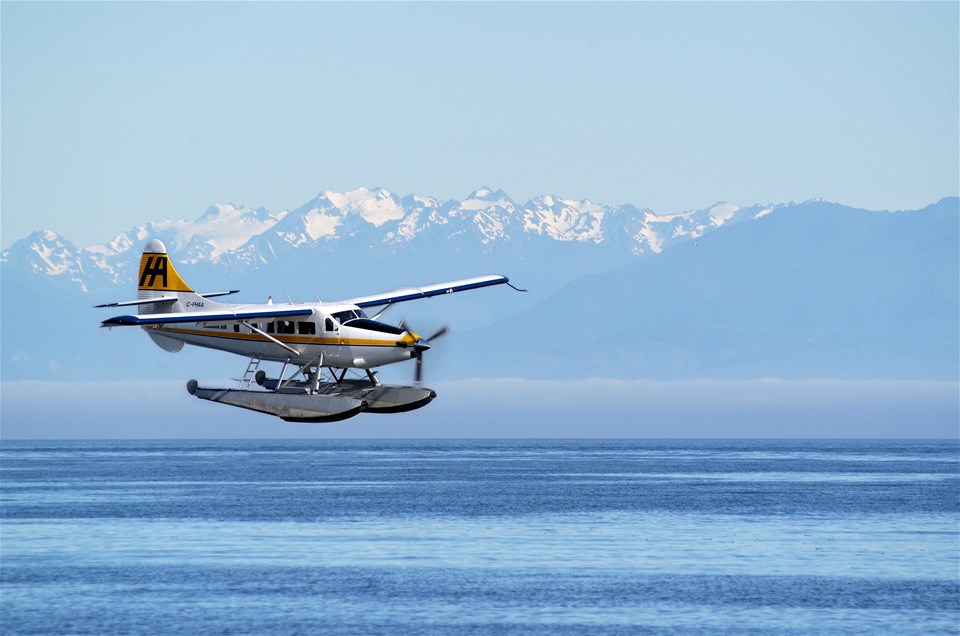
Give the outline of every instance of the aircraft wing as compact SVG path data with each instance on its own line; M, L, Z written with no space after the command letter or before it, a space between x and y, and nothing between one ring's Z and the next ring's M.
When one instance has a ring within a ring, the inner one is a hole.
M279 307L264 307L253 309L245 309L209 311L146 314L117 316L103 321L100 327L129 326L147 326L186 323L237 323L250 320L259 320L311 315L314 311L307 306L285 308Z
M506 276L494 275L484 276L441 283L415 288L404 288L381 294L347 299L339 302L352 304L362 308L379 306L412 300L425 298L501 284L509 284L509 280Z

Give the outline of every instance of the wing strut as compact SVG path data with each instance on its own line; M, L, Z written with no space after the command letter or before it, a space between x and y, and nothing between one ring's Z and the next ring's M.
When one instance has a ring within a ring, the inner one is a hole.
M301 352L294 348L273 337L273 336L255 327L252 324L245 322L240 323L252 331L264 337L273 343L294 354L295 355L300 356Z

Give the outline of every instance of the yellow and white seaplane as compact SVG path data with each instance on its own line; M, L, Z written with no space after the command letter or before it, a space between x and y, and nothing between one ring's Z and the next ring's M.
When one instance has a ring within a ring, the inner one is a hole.
M137 299L100 305L96 307L137 307L138 314L117 316L103 321L100 327L141 326L157 345L170 352L180 351L185 344L225 351L250 358L246 370L236 388L203 388L193 379L186 385L192 396L274 415L288 421L323 422L342 420L362 412L387 413L408 411L427 405L437 393L421 386L423 353L430 348L430 341L446 333L446 327L425 339L401 323L397 326L378 321L385 310L396 303L504 284L516 289L505 276L490 275L332 302L292 302L288 304L232 304L211 300L238 292L195 293L177 273L162 242L154 238L146 243L140 262ZM415 386L381 385L374 368L412 359L416 361ZM284 363L278 378L270 378L259 367L262 360ZM366 377L346 378L348 370L365 370ZM370 318L364 309L381 308ZM288 367L294 371L285 378Z

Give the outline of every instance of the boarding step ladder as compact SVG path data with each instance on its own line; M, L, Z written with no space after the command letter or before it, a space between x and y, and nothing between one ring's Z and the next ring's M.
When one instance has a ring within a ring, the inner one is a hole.
M256 373L259 367L259 365L262 359L262 355L255 355L251 357L243 377L239 381L238 389L242 390L250 387L255 378Z

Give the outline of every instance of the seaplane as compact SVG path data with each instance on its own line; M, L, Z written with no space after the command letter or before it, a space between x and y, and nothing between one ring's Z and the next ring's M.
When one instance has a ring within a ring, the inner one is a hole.
M248 359L246 370L234 388L201 387L195 379L187 382L187 391L197 398L269 414L294 422L334 422L363 413L398 413L423 407L436 397L436 391L422 386L423 353L430 349L431 342L448 332L446 326L425 339L402 322L396 326L379 320L385 311L397 303L501 285L525 292L511 284L506 276L489 275L331 302L326 301L252 304L231 304L212 299L239 292L235 290L197 294L178 274L162 241L153 238L146 243L140 261L136 300L100 304L97 308L135 307L138 313L112 317L101 322L101 327L141 327L159 348L178 353L185 344L237 354ZM377 380L376 367L415 360L414 385L386 385ZM278 376L271 379L260 366L265 361L283 364ZM377 312L368 317L366 310Z

